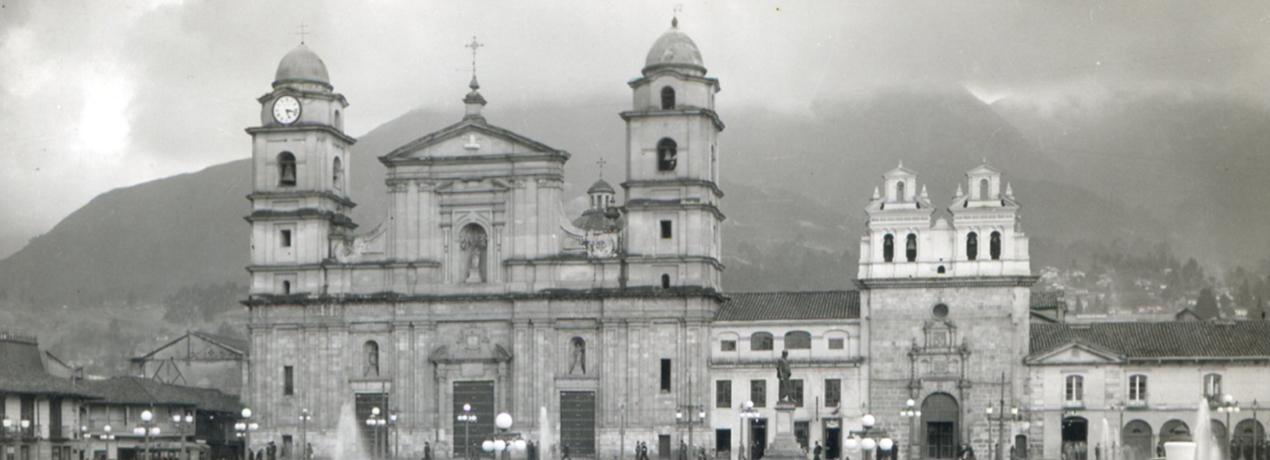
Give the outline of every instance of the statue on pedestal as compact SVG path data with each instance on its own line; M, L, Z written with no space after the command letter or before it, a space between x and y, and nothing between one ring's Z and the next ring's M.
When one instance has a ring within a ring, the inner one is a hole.
M778 391L778 402L783 401L788 401L793 402L792 397L792 386L790 380L792 374L788 360L788 350L783 350L781 356L777 361L776 365L777 373L777 377L779 382Z

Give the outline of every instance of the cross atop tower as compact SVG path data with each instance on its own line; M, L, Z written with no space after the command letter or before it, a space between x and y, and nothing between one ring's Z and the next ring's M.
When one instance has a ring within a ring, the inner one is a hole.
M603 173L604 167L607 162L603 157L600 157L596 162L599 168L599 178L602 179L603 177Z
M477 53L478 49L485 46L485 45L477 41L477 36L472 36L472 42L464 46L472 50L472 71L473 79L475 79L476 73L476 63Z
M307 25L302 21L298 27L298 32L297 30L296 35L300 36L300 44L305 44L305 38L309 33L307 30Z
M676 4L673 9L672 20L672 28L677 28L678 24L677 15L682 12L683 8L683 4Z

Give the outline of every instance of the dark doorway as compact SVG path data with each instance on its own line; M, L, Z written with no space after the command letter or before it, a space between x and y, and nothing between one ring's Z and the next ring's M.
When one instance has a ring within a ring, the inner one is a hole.
M561 391L560 396L560 408L561 442L569 446L571 455L593 456L595 452L595 391Z
M357 393L355 397L355 404L356 420L364 421L370 418L374 408L379 408L379 417L388 417L389 403L388 395L384 393ZM372 427L362 423L357 423L362 439L362 444L373 457L381 457L387 454L387 437L382 427Z
M1245 419L1235 425L1234 442L1232 457L1237 460L1247 460L1258 459L1267 454L1267 448L1264 444L1266 437L1264 426L1258 421L1251 419Z
M759 418L751 420L751 449L752 447L751 458L757 460L764 456L767 443L767 419L763 418Z
M468 453L473 456L481 454L481 443L484 439L488 439L494 432L495 409L494 404L494 381L461 381L453 383L452 411L455 416L462 413L464 404L470 404L472 411L477 417L477 421L466 426L451 416L453 455L458 456L464 455L464 448L465 430L466 434Z
M658 435L658 459L671 459L671 437L667 434Z
M841 425L840 419L826 419L822 439L824 439L825 459L836 459L841 458L840 443L842 438Z
M809 450L809 421L794 421L794 433L797 441L804 450Z
M922 425L921 435L925 438L917 442L924 442L926 447L926 457L932 459L951 459L956 457L958 442L959 404L951 395L944 393L935 393L930 395L923 401L921 409Z
M1067 417L1062 420L1061 429L1061 452L1063 458L1071 460L1086 460L1088 457L1088 447L1087 443L1088 429L1088 424L1087 419L1080 417Z

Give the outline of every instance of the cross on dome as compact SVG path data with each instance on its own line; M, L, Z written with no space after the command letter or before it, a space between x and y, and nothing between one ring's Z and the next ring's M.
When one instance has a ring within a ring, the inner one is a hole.
M306 37L309 33L307 30L307 26L302 20L298 27L298 31L296 33L300 38L300 44L305 44Z
M604 167L607 162L603 157L600 157L596 162L599 168L599 178L602 179L603 177L603 173Z

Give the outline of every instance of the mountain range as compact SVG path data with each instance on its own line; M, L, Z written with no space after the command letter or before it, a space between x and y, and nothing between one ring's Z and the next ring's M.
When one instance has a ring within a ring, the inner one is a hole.
M1270 143L1270 110L1220 95L1119 93L1097 103L1039 104L1007 99L986 103L960 87L922 91L895 89L842 101L815 101L805 113L793 114L751 106L719 108L727 127L721 137L724 239L725 286L728 290L850 289L865 217L863 209L883 173L901 163L917 172L935 204L946 207L965 172L985 160L1002 170L1022 205L1023 229L1032 237L1033 267L1063 264L1082 256L1077 248L1115 240L1163 241L1204 263L1226 267L1256 263L1270 255L1263 229L1270 228L1270 213L1264 210L1270 166L1264 150ZM0 296L30 306L156 301L184 287L247 281L248 202L251 168L246 159L103 193L0 263ZM628 99L613 97L565 103L502 107L495 101L485 110L490 122L573 153L566 170L568 207L575 215L586 204L581 194L601 173L596 161L602 157L611 165L623 165L625 129L617 115ZM415 109L360 136L350 163L355 222L372 229L387 213L385 170L376 158L404 143L459 120L461 106ZM626 172L609 168L602 175L616 184Z

